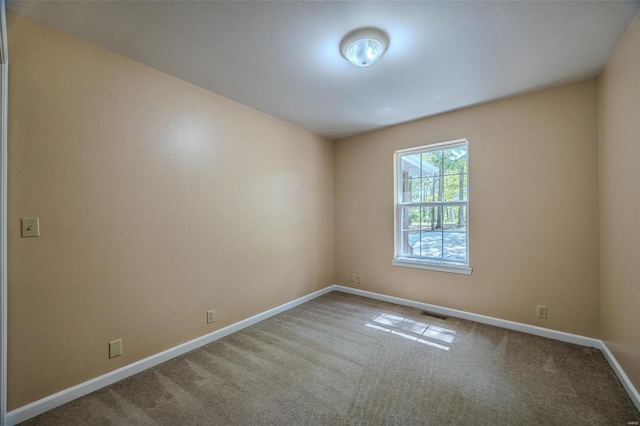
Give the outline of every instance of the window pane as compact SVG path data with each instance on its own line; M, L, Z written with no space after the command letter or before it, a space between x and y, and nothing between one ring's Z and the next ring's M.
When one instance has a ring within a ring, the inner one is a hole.
M443 174L442 151L431 151L422 154L422 170L423 168L422 176L435 176Z
M426 235L425 231L428 229L429 213L429 208L422 206L424 207L420 207L420 233L419 240L414 245L414 255L424 256L422 244L422 240Z
M407 191L408 196L404 201L413 202L420 202L422 197L422 178L411 178L406 181L408 188L408 193Z
M400 200L398 201L405 202L409 202L411 199L411 180L409 177L407 172L402 172L402 186L400 189L401 192L399 196L400 196Z
M413 247L420 238L420 207L402 207L402 247L402 254L409 255L415 255L419 256L419 253L415 254L413 252Z
M421 208L421 229L424 231L430 231L435 230L436 222L435 220L437 215L436 212L437 207L425 207L427 206Z
M466 206L448 206L443 208L443 245L444 251L443 256L445 260L450 260L460 262L466 261L466 211Z
M448 231L459 231L466 232L467 212L467 206L463 205L461 206L448 206L444 207L443 211L444 221L443 228Z
M466 262L466 235L465 231L454 231L456 232L445 231L443 234L444 243L443 244L444 252L443 256L444 260L448 260L458 262Z
M441 185L442 177L434 177L432 178L423 178L422 181L423 192L422 190L423 199L418 201L431 202L438 201L442 201L442 190Z
M444 201L466 201L468 196L468 182L466 174L460 174L456 175L449 175L444 177Z
M402 209L403 221L403 230L410 231L420 231L420 207L405 207Z
M413 256L420 256L419 245L420 235L420 231L411 231L407 233L407 238L405 248L403 252L404 255Z
M459 146L443 150L442 152L444 159L444 174L450 174L467 173L467 146Z
M414 245L414 253L420 253L419 256L424 256L438 258L442 258L442 232L439 228L439 221L442 216L442 207L429 207L425 206L421 208L421 226L420 241Z
M430 231L421 231L421 235L419 243L414 248L414 252L420 251L420 255L424 257L435 258L437 259L442 258L442 233L440 230Z
M420 177L422 172L421 167L421 154L414 154L410 155L401 155L401 171L409 177Z

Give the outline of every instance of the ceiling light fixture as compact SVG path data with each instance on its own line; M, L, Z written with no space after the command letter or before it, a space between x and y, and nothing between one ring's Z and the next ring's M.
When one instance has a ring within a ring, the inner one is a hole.
M347 34L341 41L340 48L342 55L353 64L359 67L365 67L370 65L377 61L386 50L389 44L389 36L384 32L375 28L368 27L355 30Z

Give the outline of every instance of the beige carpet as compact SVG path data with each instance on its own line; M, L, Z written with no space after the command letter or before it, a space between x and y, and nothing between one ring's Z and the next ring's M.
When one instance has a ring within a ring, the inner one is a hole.
M600 351L458 319L440 320L420 315L418 310L345 294L334 292L44 414L25 423L31 425L422 425L621 425L640 420L640 416Z

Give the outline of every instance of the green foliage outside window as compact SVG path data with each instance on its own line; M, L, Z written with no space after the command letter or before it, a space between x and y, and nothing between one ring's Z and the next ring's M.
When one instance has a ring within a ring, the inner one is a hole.
M405 201L417 203L422 202L451 202L468 200L468 177L467 146L459 146L448 149L425 152L408 156L413 165L405 176L408 186L408 192L405 196ZM453 229L465 226L466 222L465 208L461 206L455 207L432 206L409 208L410 227L425 230Z

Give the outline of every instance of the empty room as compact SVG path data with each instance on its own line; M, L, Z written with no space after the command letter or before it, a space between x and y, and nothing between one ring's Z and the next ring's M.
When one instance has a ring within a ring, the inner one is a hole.
M0 243L0 425L605 425L639 425L640 410L640 1L28 1L1 1L0 66Z

